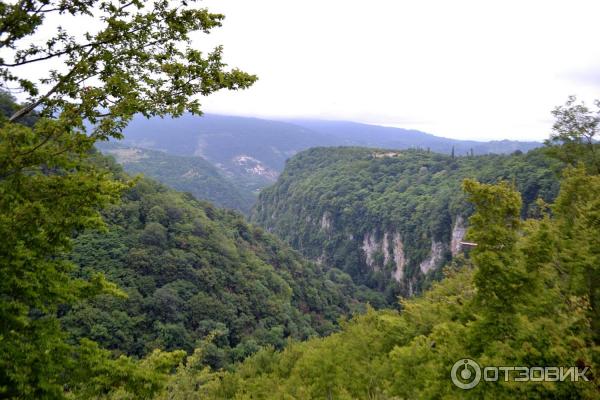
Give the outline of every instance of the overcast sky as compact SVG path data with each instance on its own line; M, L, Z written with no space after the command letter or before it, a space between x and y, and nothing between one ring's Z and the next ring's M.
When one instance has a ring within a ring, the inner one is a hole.
M305 0L205 0L202 4L212 10L226 14L224 26L207 37L198 38L199 45L222 43L225 48L225 59L229 64L258 75L260 80L246 92L223 92L203 99L205 111L239 115L270 117L304 117L348 120L418 129L438 135L455 138L541 140L547 137L552 123L551 110L574 94L590 103L600 96L600 0L538 1L493 1Z

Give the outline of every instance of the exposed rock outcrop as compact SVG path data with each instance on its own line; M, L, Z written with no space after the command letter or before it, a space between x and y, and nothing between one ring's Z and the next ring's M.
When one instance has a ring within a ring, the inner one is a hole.
M407 261L404 252L404 245L399 233L384 232L381 242L377 240L375 231L366 233L363 239L362 251L364 251L367 265L375 270L380 270L380 265L376 265L375 254L380 251L383 255L383 262L386 266L392 261L395 267L392 273L392 277L399 282L403 279L405 266Z
M467 229L462 216L458 215L453 226L451 237L450 249L453 257L459 253L461 249L461 241L463 241Z
M193 169L190 169L185 173L180 176L183 178L192 178L200 176L200 172L192 168Z
M382 250L384 257L384 265L387 265L388 263L391 259L391 257L389 249L389 237L388 232L384 232L383 240L382 245Z
M329 211L325 211L322 216L320 224L322 230L326 231L330 231L330 230L332 226L332 216L330 212Z
M399 282L403 279L404 275L404 268L406 264L406 260L404 252L404 246L399 233L394 233L393 238L393 244L392 249L394 260L396 267L393 273L394 279Z
M374 152L372 155L376 158L397 157L402 155L402 153L400 152L395 152L389 151L387 152Z
M250 156L243 154L236 156L232 159L232 163L237 166L243 169L246 174L250 175L263 177L269 180L274 181L278 178L278 172L266 166L259 160Z
M431 270L438 265L441 260L443 255L443 251L444 247L442 242L437 242L434 240L432 240L431 251L429 255L425 260L420 263L419 268L423 274L427 274Z
M118 163L124 164L129 163L134 163L140 161L141 159L148 158L148 154L144 153L143 149L133 148L116 148L105 151L114 156Z
M379 267L375 265L374 254L381 248L381 244L377 241L375 231L371 232L367 232L364 237L363 242L362 250L364 251L366 258L366 264L370 267L375 269Z

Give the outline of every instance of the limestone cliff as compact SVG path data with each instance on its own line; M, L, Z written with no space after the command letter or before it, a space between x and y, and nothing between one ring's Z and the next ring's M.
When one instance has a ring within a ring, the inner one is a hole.
M419 268L422 273L426 274L434 268L439 265L442 260L444 248L444 244L436 241L432 239L431 244L431 250L429 256L419 264Z
M455 220L452 231L451 236L450 250L453 257L457 255L460 252L461 248L460 244L463 240L466 233L466 226L464 220L462 216L458 215Z
M379 271L382 267L386 267L392 265L391 277L400 283L404 276L404 271L406 263L406 258L404 252L404 246L399 232L391 232L387 231L383 233L381 240L378 240L375 230L364 234L361 248L365 255L365 263L375 271ZM383 255L383 265L378 264L376 258L377 253Z

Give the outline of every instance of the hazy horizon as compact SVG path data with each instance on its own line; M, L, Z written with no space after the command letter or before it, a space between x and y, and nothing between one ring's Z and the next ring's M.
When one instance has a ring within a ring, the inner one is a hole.
M340 120L418 130L447 138L484 141L505 139L527 141L542 141L550 135L553 118L550 112L573 95L589 104L600 95L600 49L594 41L600 34L597 17L600 13L600 3L591 0L518 2L514 0L493 3L462 0L451 2L428 0L417 2L383 0L368 3L363 0L306 0L302 2L223 0L204 0L198 5L226 16L222 26L209 34L192 34L192 46L207 52L218 45L224 45L224 61L233 67L258 75L259 81L246 91L222 91L200 99L204 112L271 119L307 119ZM78 35L100 28L101 24L89 17L59 18L54 15L36 40L49 36L58 25L66 26ZM23 76L40 78L58 64L53 60L47 65L24 65Z
M300 121L304 120L309 121L334 122L360 124L389 128L393 128L418 131L422 133L448 139L480 141L481 142L498 141L507 140L523 142L537 142L542 143L546 137L538 140L532 139L531 140L518 138L514 139L509 138L487 139L458 138L440 135L434 132L430 132L414 128L407 128L403 126L398 126L349 120L350 119L339 119L310 117L287 117L275 116L271 117L267 116L240 115L229 113L205 111L204 115L210 115L228 117L253 118L263 120L268 120L288 123L292 124L296 121Z
M225 59L230 65L258 75L260 80L249 90L241 92L223 92L201 99L205 112L275 119L311 119L342 120L419 130L442 137L476 140L544 140L551 131L553 108L564 103L569 95L576 95L590 105L600 91L600 49L594 44L600 30L595 17L600 14L600 3L582 0L568 2L548 1L485 3L470 1L443 2L439 1L409 2L384 0L377 2L331 0L327 2L308 0L301 3L260 0L255 2L206 0L201 5L226 15L223 27L197 41L203 45L223 44Z

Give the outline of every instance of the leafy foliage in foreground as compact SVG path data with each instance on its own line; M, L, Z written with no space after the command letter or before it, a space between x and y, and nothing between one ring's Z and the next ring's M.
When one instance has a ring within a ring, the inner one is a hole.
M362 307L357 300L362 295L348 276L337 270L326 272L304 260L273 237L245 223L241 215L219 209L145 179L125 192L124 203L114 205L131 183L112 162L93 151L94 139L69 127L68 121L32 117L33 127L8 123L0 115L0 320L0 397L26 399L150 398L163 389L185 353L207 336L212 339L199 363L221 366L249 355L263 345L283 346L288 337L300 339L331 332L339 315ZM8 106L3 112L8 114L15 108L10 96L0 96ZM74 235L79 237L72 255ZM127 354L146 357L138 361ZM113 280L110 284L103 271Z
M23 125L0 122L0 283L0 398L43 399L64 398L66 389L70 398L89 398L114 391L134 397L147 397L164 387L166 377L185 354L181 352L170 354L158 351L145 363L140 364L127 357L114 358L110 352L85 339L70 343L57 318L57 312L62 305L100 294L120 297L123 293L99 273L90 274L86 280L71 276L75 265L61 255L72 250L72 235L85 229L102 227L99 209L117 200L127 183L117 179L109 169L101 168L91 156L92 144L87 136L69 130L62 120L40 119L33 129Z
M147 368L152 362L138 364L126 357L114 359L110 353L85 340L78 343L68 343L57 319L58 307L101 292L118 294L114 286L95 273L89 280L74 279L70 274L73 266L63 255L71 249L72 236L85 229L103 226L98 211L108 203L117 200L124 185L88 159L95 141L117 136L136 113L148 116L180 115L186 111L201 113L197 95L208 95L221 89L245 89L257 78L236 69L229 70L222 60L221 46L206 54L192 48L190 36L195 32L207 33L221 24L223 16L189 5L195 1L83 0L33 0L15 2L0 2L0 90L28 94L28 105L17 105L10 96L0 95L0 308L0 397L24 399L84 398L103 397L115 389L120 398L149 398L164 382L157 377L169 369L178 354L157 357L158 370ZM93 133L86 135L84 120L94 125ZM34 66L26 73L23 66Z
M521 197L510 184L489 185L466 180L464 187L476 210L471 219L469 238L479 243L469 259L457 258L446 270L446 278L420 297L403 301L402 313L372 310L344 325L342 331L325 338L290 344L284 351L263 350L236 367L234 371L215 375L180 368L167 389L171 398L256 399L315 399L480 398L513 399L581 398L600 399L600 382L596 372L600 366L600 352L598 332L599 311L600 243L600 176L587 174L583 168L566 170L559 197L542 218L520 221ZM591 382L484 382L468 391L457 388L451 383L450 372L455 361L470 357L483 366L573 366L592 369L586 376ZM194 389L189 382L205 382L199 389ZM191 397L177 397L186 392Z
M282 348L288 338L304 339L333 332L339 317L362 307L357 299L363 295L349 276L338 270L324 271L322 267L305 261L296 253L269 234L246 223L240 214L220 209L187 195L170 190L152 181L142 179L125 194L120 204L103 212L108 232L90 232L78 236L72 258L79 267L76 273L85 278L101 272L128 294L126 299L103 296L96 297L74 306L61 320L68 330L77 338L89 338L114 351L143 357L154 349L191 351L210 335L213 339L205 355L205 362L218 369L243 358L264 346Z
M285 240L307 257L344 270L357 282L384 292L389 304L395 304L397 294L407 295L419 291L423 282L436 277L435 273L424 274L419 265L432 253L432 242L440 243L443 249L435 266L441 266L450 259L451 232L459 219L464 220L473 210L466 202L460 186L463 179L473 178L483 182L513 181L523 194L523 215L536 212L535 200L540 197L550 202L557 194L558 180L555 171L561 165L546 157L539 151L507 156L494 155L470 157L454 157L417 150L400 151L347 148L315 148L302 152L291 159L275 185L262 191L252 216L252 220ZM400 283L393 279L395 265L393 258L376 251L369 266L364 250L365 242L393 237L396 232L400 235L406 263Z

